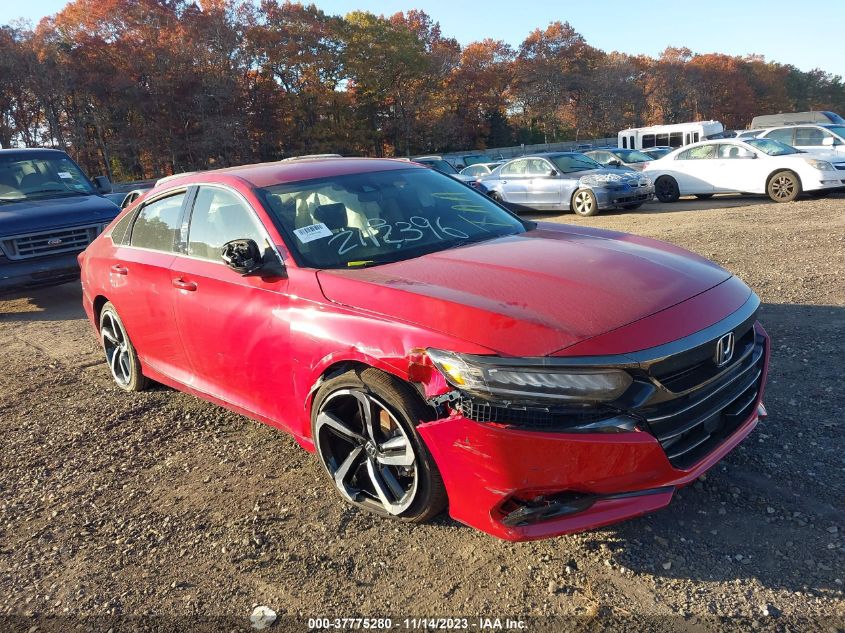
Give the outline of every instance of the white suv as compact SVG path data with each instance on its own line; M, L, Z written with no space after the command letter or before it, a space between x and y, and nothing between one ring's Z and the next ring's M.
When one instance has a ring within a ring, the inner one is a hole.
M757 134L757 138L766 138L773 139L807 152L828 154L832 152L841 156L845 156L845 125L835 124L806 124L771 128L763 130Z

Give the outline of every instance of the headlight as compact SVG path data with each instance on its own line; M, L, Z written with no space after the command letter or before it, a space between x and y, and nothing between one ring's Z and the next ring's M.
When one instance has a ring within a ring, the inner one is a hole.
M589 187L598 188L611 186L620 184L623 180L623 176L616 174L593 174L591 175L584 176L579 179L580 185Z
M500 357L463 355L441 350L427 349L428 356L450 384L458 389L483 398L501 398L513 400L547 400L593 402L610 402L622 395L632 383L631 375L621 370L573 367L556 367L549 364L548 359L505 359Z
M816 169L822 171L834 171L835 169L832 163L825 161L809 158L803 159L811 166Z

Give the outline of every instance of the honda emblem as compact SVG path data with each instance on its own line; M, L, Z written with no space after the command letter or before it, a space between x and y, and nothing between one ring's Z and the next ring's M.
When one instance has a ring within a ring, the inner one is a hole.
M722 367L728 363L733 358L735 340L733 332L730 332L719 338L716 344L716 348L714 357L714 361L717 367Z

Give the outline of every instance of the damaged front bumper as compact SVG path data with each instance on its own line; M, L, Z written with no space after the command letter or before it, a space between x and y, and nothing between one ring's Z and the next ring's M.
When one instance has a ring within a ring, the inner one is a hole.
M639 430L622 433L560 433L517 430L477 422L458 415L421 425L418 429L439 468L450 499L450 514L454 519L500 538L512 541L534 540L597 528L654 511L668 505L676 489L691 483L721 459L749 434L757 424L763 410L756 405L753 413L715 450L691 468L679 469L672 466L658 440L651 434Z

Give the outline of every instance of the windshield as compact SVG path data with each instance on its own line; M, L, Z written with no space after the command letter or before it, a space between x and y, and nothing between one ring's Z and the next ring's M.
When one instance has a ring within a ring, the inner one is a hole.
M613 150L612 153L619 157L623 162L630 163L649 162L653 159L642 152L635 150L622 150Z
M403 260L469 243L525 232L525 225L487 197L453 179L431 170L404 169L339 176L303 182L281 184L265 188L263 193L267 207L305 265L316 268L342 268L374 265Z
M563 173L571 173L585 170L600 169L604 169L604 166L584 155L580 154L565 154L548 157L558 168Z
M845 139L845 125L826 125L825 128L826 129L840 137L840 138Z
M14 154L0 155L0 203L18 202L27 200L78 195L87 195L95 193L87 178L70 158L60 153L39 155Z
M655 159L659 159L669 153L672 149L649 149L647 150L643 150L646 154Z
M786 144L779 141L767 138L759 138L755 139L749 139L745 141L747 144L764 153L771 156L779 156L799 153L796 149Z

